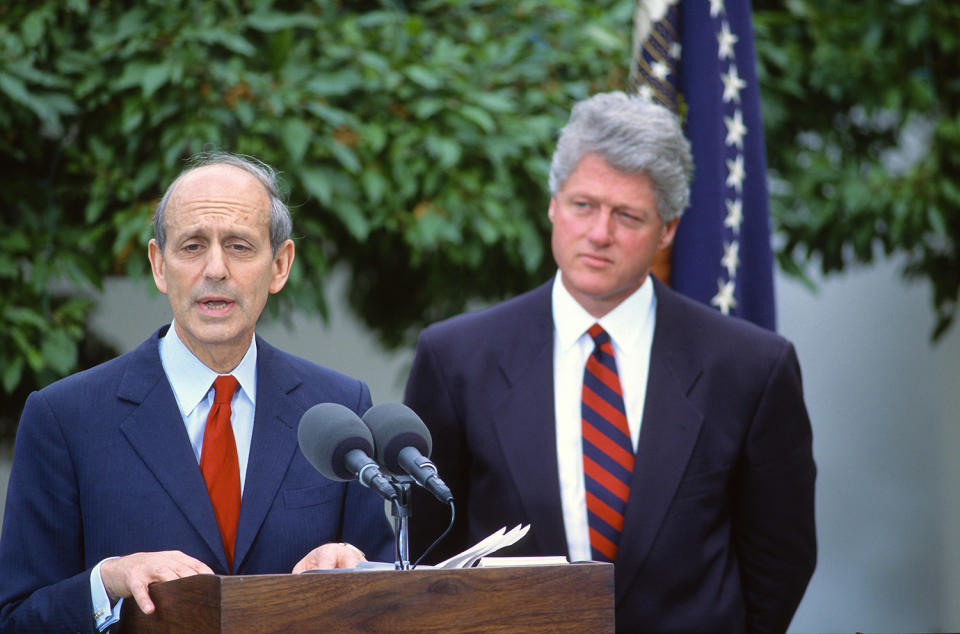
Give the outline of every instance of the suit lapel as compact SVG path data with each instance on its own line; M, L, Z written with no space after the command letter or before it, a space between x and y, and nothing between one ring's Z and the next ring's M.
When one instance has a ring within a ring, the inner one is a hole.
M673 292L654 281L658 306L641 430L623 532L628 537L621 542L616 561L615 578L618 602L622 599L650 550L681 480L697 440L702 422L702 415L686 396L702 371L702 362L685 347L683 309L674 301Z
M133 352L130 364L121 379L117 397L139 405L120 425L120 430L139 456L184 515L187 520L202 537L223 569L227 567L219 531L206 488L171 388L163 372L158 349L159 336L166 330L162 329Z
M538 552L563 554L567 552L559 487L553 394L553 325L550 302L552 284L547 283L532 293L528 301L529 311L515 332L519 335L501 343L503 349L498 352L504 389L501 395L493 400L493 422L511 478L532 527L530 537L536 540Z
M303 381L287 364L278 361L273 348L258 336L257 387L256 411L250 452L238 524L234 569L238 569L252 546L254 540L275 498L297 449L296 433L291 433L296 427L303 410L288 394Z

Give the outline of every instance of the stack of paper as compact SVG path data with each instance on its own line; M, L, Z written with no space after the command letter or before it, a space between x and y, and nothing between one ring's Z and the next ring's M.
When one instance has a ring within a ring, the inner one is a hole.
M509 531L503 527L478 543L464 551L432 567L435 568L466 568L473 567L479 559L513 544L526 535L530 527L518 525Z

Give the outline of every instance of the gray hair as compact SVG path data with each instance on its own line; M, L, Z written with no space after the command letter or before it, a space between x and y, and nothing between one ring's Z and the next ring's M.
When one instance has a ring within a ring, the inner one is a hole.
M161 251L165 248L166 235L165 220L165 211L170 197L179 182L185 175L198 168L211 165L227 165L239 168L253 175L263 186L267 192L270 202L270 241L273 255L276 255L283 243L290 237L292 230L292 221L289 209L279 191L276 171L265 163L251 156L221 152L206 152L193 155L187 162L188 166L173 182L167 189L157 206L153 220L154 237Z
M586 154L595 153L616 170L627 174L644 173L651 179L656 197L659 216L666 223L682 214L688 203L693 166L689 143L685 138L679 119L668 109L638 96L618 92L600 93L573 106L569 121L562 130L551 162L549 185L551 196L557 193Z

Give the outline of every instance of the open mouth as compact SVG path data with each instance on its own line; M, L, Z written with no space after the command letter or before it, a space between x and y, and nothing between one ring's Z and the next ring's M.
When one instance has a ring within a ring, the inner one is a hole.
M229 299L217 297L211 298L202 298L197 301L197 305L206 313L221 313L229 310L235 303L235 302Z

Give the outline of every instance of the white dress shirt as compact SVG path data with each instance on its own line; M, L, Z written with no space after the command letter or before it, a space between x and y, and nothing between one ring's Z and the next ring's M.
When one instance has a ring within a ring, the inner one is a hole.
M644 405L655 319L656 299L649 275L640 288L600 319L593 317L577 302L565 287L558 270L552 289L552 311L554 323L554 391L558 470L564 525L571 561L591 560L582 456L581 399L584 368L588 357L595 347L587 331L595 322L611 336L634 453L637 446Z

